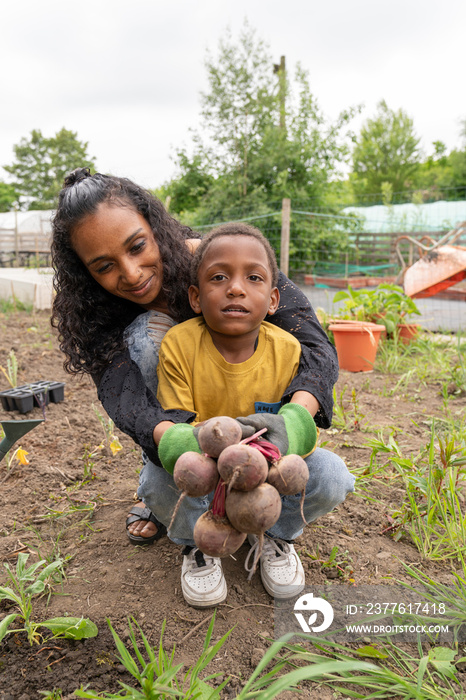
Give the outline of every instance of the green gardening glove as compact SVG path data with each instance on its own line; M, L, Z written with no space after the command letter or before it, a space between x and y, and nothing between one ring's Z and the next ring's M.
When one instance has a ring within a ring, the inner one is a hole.
M308 411L298 403L288 403L280 408L278 414L260 413L254 414L244 417L238 417L237 421L243 426L253 427L255 432L267 427L267 432L263 437L278 447L282 455L293 454L304 456L308 454L314 449L317 439L317 432L314 420Z
M172 426L166 430L161 439L158 446L158 455L164 469L169 473L173 473L174 467L177 460L184 452L190 451L203 453L196 438L199 429L183 422Z

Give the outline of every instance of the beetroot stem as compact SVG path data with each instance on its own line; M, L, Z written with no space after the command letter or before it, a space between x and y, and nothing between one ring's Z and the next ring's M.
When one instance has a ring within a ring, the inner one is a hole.
M211 506L212 514L216 517L224 518L226 513L225 508L225 482L220 479L217 484L212 502L212 508Z
M252 436L242 439L239 444L247 444L258 449L268 461L275 461L281 458L280 450L272 443L263 439L258 439L263 433L267 431L267 427L255 432Z
M263 428L252 435L252 436L242 439L239 444L247 444L255 439L267 431L267 428Z

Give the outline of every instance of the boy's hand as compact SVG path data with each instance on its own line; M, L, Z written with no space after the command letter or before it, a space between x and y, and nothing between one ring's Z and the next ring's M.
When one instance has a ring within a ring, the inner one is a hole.
M283 406L277 414L260 413L250 415L246 417L238 417L237 421L244 427L252 427L255 432L264 428L268 428L264 438L278 447L282 455L290 454L307 455L314 449L317 438L317 433L314 420L308 411L302 406L296 403L288 403Z
M158 450L158 454L163 467L168 473L173 473L174 467L177 460L184 452L190 451L203 453L196 438L200 428L184 423L180 423L174 425L166 430L159 441Z

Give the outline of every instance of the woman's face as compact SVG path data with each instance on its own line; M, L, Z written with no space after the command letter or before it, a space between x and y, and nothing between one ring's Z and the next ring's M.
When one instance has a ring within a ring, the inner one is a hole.
M72 236L72 243L75 251L94 279L108 292L138 304L148 309L167 309L161 292L163 277L163 267L159 248L155 241L151 228L145 218L130 206L112 205L101 203L95 213L87 216L75 229Z

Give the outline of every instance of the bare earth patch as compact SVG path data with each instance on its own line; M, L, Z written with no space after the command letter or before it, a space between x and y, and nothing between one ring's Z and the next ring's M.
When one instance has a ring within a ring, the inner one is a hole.
M176 659L188 665L198 658L212 612L195 610L185 604L180 590L181 549L166 538L146 548L132 547L124 531L126 513L132 504L141 465L139 450L129 438L117 431L123 449L113 457L106 451L98 450L95 456L84 458L100 444L105 435L91 404L102 410L91 379L67 375L46 313L19 313L0 317L0 365L5 367L10 350L14 348L19 366L19 384L51 379L66 382L65 401L46 407L46 421L20 440L31 463L8 470L6 460L0 463L1 520L0 525L0 560L15 565L18 551L30 552L30 561L54 555L68 558L65 580L48 602L45 596L36 603L36 618L68 615L89 617L100 628L98 637L80 642L53 640L31 647L23 635L9 635L0 645L0 700L22 700L41 697L37 691L61 688L65 696L86 683L94 690L118 691L118 681L131 682L131 678L116 659L113 641L106 622L107 617L122 638L127 639L127 616L134 616L152 643L158 643L162 622L166 620L164 647L169 650L176 643ZM388 575L395 580L407 580L402 563L416 563L435 580L449 582L449 566L423 560L408 538L395 542L389 534L380 534L391 524L387 516L400 504L404 490L386 480L374 479L371 488L372 501L354 493L336 510L307 528L297 542L309 584L357 585L382 583ZM357 374L342 372L337 387L337 397L342 396L349 417L353 408L350 400L353 387L356 391L358 430L322 431L320 440L343 457L351 471L369 465L370 450L364 443L380 429L397 428L399 444L412 452L429 440L429 417L441 412L442 402L438 386L412 386L391 397L386 395L398 379L377 373ZM261 657L274 634L273 603L261 584L258 572L249 584L243 566L248 547L243 546L236 556L223 561L230 594L225 604L218 607L214 633L215 641L234 625L234 631L208 670L233 677L223 696L234 697ZM42 417L40 407L24 416L0 409L0 420ZM338 567L324 565L336 545ZM466 402L462 397L455 399L455 410L464 409ZM329 690L318 689L321 699L333 697ZM83 481L85 462L93 477ZM0 604L0 618L12 608ZM8 389L7 381L0 375L0 389ZM5 584L5 576L0 571L0 583Z

